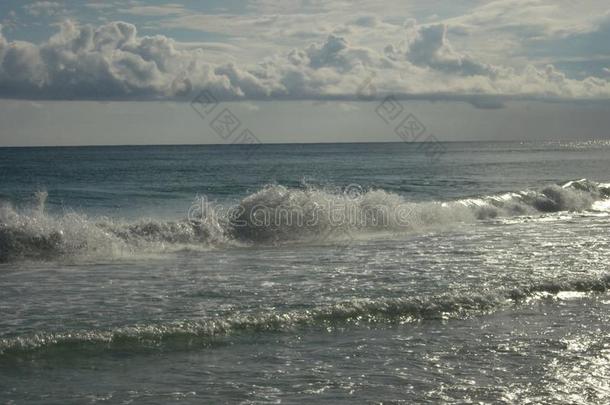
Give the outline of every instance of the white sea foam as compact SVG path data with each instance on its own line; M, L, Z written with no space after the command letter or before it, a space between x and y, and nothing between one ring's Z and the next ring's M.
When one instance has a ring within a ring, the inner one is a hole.
M370 190L357 194L314 188L289 188L279 185L270 185L244 198L233 207L219 206L197 207L198 201L189 211L188 218L172 221L157 219L143 219L133 222L104 218L91 218L85 215L72 212L57 216L46 214L44 207L47 193L38 193L36 206L28 210L18 210L6 204L0 205L0 261L19 259L48 259L63 256L86 255L121 255L134 253L161 252L191 248L217 247L237 244L313 242L318 243L343 238L347 235L369 235L377 233L407 233L451 227L459 223L496 218L505 218L567 211L576 212L603 211L609 208L610 187L586 180L578 180L537 190L530 190L445 202L438 201L412 202L402 196L382 190Z
M544 299L570 300L580 298L590 294L606 292L610 287L610 274L595 278L591 277L561 281L550 281L521 286L509 287L483 293L455 294L450 293L432 296L413 296L398 298L356 299L324 305L315 305L307 309L297 309L283 312L274 309L255 313L236 313L225 316L195 321L178 321L166 323L132 325L106 330L78 330L67 332L41 332L24 336L0 338L0 355L17 355L49 350L70 348L76 350L117 348L132 349L158 349L164 347L198 345L216 337L240 333L244 334L288 330L297 328L318 327L330 328L348 325L387 324L402 324L423 320L459 319L492 312L533 300Z

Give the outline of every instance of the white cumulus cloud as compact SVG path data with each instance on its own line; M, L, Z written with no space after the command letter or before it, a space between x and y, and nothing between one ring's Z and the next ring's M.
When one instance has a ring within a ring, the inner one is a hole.
M581 80L571 79L551 65L539 67L528 65L521 69L491 64L455 49L447 37L448 27L444 24L421 25L411 22L404 28L404 38L398 38L396 42L405 45L388 45L381 49L373 49L352 43L349 32L330 34L323 40L270 57L258 63L219 62L218 54L211 58L207 49L191 44L181 44L166 36L139 36L135 25L123 22L113 22L96 27L68 21L61 24L59 32L40 44L8 40L0 34L0 97L31 99L122 99L139 100L188 98L205 89L212 91L218 99L236 100L295 99L357 101L359 88L370 78L378 96L393 94L400 98L463 100L485 108L498 107L505 98L525 98L569 100L610 99L610 82L604 78L591 77ZM380 22L365 18L357 21L365 30Z

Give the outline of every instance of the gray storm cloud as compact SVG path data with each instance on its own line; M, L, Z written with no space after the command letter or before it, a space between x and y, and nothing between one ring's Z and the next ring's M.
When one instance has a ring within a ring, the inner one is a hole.
M610 81L592 76L582 80L570 79L551 65L541 68L527 65L521 69L490 65L454 49L447 37L447 27L443 25L415 26L414 33L407 41L407 50L388 45L382 52L352 45L347 37L331 35L324 41L269 58L258 64L216 64L209 62L204 49L185 48L166 36L139 36L134 25L123 22L113 22L96 27L68 21L61 24L59 32L40 44L17 41L10 42L0 34L0 97L26 99L61 99L171 100L188 97L203 89L211 90L219 99L232 100L310 99L315 100L334 99L355 100L361 84L373 75L378 95L391 94L404 98L463 100L482 107L494 105L493 98L607 99L610 95Z

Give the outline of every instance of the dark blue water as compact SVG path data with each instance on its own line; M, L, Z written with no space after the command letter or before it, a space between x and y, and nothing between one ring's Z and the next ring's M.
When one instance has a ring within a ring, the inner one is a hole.
M292 187L300 187L304 184L331 186L361 185L365 188L378 188L408 196L415 200L446 199L487 195L583 178L604 182L608 167L608 146L603 144L519 143L443 143L443 154L432 159L421 153L416 143L340 144L283 144L262 146L251 155L239 145L220 145L27 148L0 148L0 179L2 183L1 198L18 205L29 202L34 191L46 190L49 194L48 208L56 211L67 208L118 216L148 214L158 211L179 216L197 193L205 193L214 198L226 199L243 197L272 182Z
M404 402L409 403L606 403L610 400L609 278L609 144L593 143L444 143L429 154L416 143L265 145L254 150L239 146L159 146L44 148L0 148L0 401L11 403L354 403Z

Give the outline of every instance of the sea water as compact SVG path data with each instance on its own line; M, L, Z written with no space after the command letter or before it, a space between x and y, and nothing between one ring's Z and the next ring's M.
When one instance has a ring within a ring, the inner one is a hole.
M610 399L610 273L607 267L609 251L610 143L497 143L464 142L438 144L433 155L415 143L262 145L254 149L241 146L151 146L0 149L0 401L10 403L441 403L608 403Z

